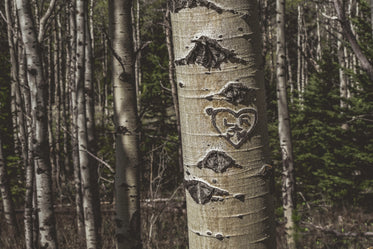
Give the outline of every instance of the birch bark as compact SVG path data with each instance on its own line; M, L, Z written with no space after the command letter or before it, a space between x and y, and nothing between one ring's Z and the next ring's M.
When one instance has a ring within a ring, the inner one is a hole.
M31 120L26 118L27 141L26 139L27 147L27 162L25 165L25 205L24 218L25 240L25 245L26 249L33 249L34 238L33 223L33 198L34 190L33 192L34 174L34 163L32 153L32 135ZM22 88L22 94L24 98L25 113L31 113L30 91L28 86L25 67L26 63L24 53L24 49L20 47L19 50L19 81Z
M32 15L31 6L29 0L16 0L17 10L22 37L25 49L27 66L27 77L31 93L31 108L32 128L33 132L32 137L32 148L36 174L35 178L37 195L38 215L40 231L40 244L42 248L49 249L53 249L57 248L57 238L52 198L51 177L51 169L49 163L49 154L44 151L49 151L48 144L48 129L46 104L47 96L47 82L44 77L43 72L42 55L36 32Z
M87 249L94 249L98 248L98 244L97 223L94 216L94 208L91 177L91 166L87 150L89 148L88 141L86 107L85 88L85 74L86 66L85 62L86 54L86 17L87 6L85 0L76 0L76 24L77 32L76 69L76 90L77 112L77 118L79 161L79 165L81 177L82 205L83 203L84 222L86 242Z
M17 225L15 212L14 205L11 194L9 182L8 180L9 178L8 176L6 163L4 158L2 146L2 141L0 137L0 189L3 206L3 210L5 218L5 221L8 226L9 235L15 237L19 236L18 235L18 229Z
M282 177L282 198L284 213L286 234L287 248L292 249L296 249L295 238L295 229L293 217L294 213L294 203L295 183L292 146L290 123L290 117L288 107L286 76L286 56L285 49L286 45L285 30L285 0L276 0L276 12L277 34L276 52L277 58L277 68L276 72L277 80L277 93L278 115L279 125L278 125L280 144L281 149L283 166Z
M372 37L373 35L373 0L370 0L370 4L371 14L371 23Z
M71 51L70 57L69 72L69 81L70 97L71 105L70 103L71 113L71 130L72 160L74 176L75 197L75 201L77 216L77 229L80 236L84 237L84 217L82 203L82 196L81 179L79 161L78 135L77 120L78 115L77 108L76 76L77 62L77 39L76 16L76 8L75 1L71 0L69 3L69 9L70 39L69 44Z
M139 127L137 112L136 85L134 67L135 59L133 41L132 37L131 12L132 0L109 0L111 38L113 51L112 62L112 79L114 90L114 114L116 130L116 170L115 179L116 243L116 249L130 249L141 248L141 241L139 185L139 168L140 164L138 135Z
M269 155L263 72L261 32L257 10L257 0L230 0L200 1L170 0L173 39L180 112L188 223L189 249L220 248L237 248L244 249L275 248L272 194L270 188L270 174L272 167L268 165Z

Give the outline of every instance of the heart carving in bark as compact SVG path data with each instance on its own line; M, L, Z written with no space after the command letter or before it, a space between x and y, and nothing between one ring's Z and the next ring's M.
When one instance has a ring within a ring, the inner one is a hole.
M219 134L223 137L233 146L237 149L239 148L246 142L257 123L257 111L252 108L246 108L242 109L237 112L233 110L226 108L219 108L217 109L211 108L206 109L206 113L211 116L211 120L214 127Z

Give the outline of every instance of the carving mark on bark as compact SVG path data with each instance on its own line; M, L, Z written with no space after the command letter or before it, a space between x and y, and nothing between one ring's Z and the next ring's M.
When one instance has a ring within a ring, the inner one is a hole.
M197 39L191 41L196 44L193 48L185 58L174 61L176 65L182 65L197 64L201 65L210 70L212 69L220 69L221 64L228 62L247 65L245 64L249 63L245 60L237 57L237 56L234 52L222 47L216 40L205 36L202 36Z
M184 182L185 186L185 187L188 191L195 202L203 205L209 202L216 200L216 197L224 197L229 195L229 192L222 189L217 188L210 185L201 181L195 180L188 180Z
M241 147L249 138L257 123L257 111L252 108L246 108L242 109L237 112L233 110L226 108L220 108L216 109L212 108L207 108L206 113L211 116L211 121L214 127L221 137L225 138L231 145L237 149Z
M239 104L246 105L246 106L254 104L256 101L256 92L258 88L249 87L244 85L244 84L237 82L228 82L220 91L219 93L207 96L206 99L210 101L214 100L215 99L223 99L232 104L237 106Z
M225 153L220 151L210 151L208 154L202 161L198 162L197 167L201 169L203 168L207 168L212 170L217 173L223 173L229 168L235 167L236 168L241 168L243 167L235 163L235 160L234 160L229 156Z
M120 134L123 135L127 134L131 134L130 130L128 128L124 126L118 126L116 129L116 134Z

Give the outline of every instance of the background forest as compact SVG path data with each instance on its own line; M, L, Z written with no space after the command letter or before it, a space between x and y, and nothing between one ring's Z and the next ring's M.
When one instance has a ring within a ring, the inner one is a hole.
M367 248L373 244L373 81L352 48L341 24L348 25L372 68L373 60L373 1L361 0L342 0L344 20L338 14L332 1L286 0L285 22L286 48L286 74L296 182L294 197L296 206L293 216L296 226L297 248ZM140 187L143 248L187 248L188 244L182 163L180 159L180 144L175 104L175 94L172 63L169 63L169 12L166 0L133 0L132 17L138 115L141 124L139 145L141 153ZM76 211L77 181L74 168L75 125L72 101L75 92L69 84L73 70L70 66L74 56L72 16L74 1L52 1L54 6L46 23L41 41L45 74L48 82L47 110L49 158L52 169L52 191L57 223L59 248L84 248L85 242L79 231L79 216ZM25 77L23 43L19 38L19 31L13 1L1 1L0 42L0 159L0 184L3 197L10 194L17 220L13 222L6 218L3 205L0 223L0 248L26 248L24 236L24 213L30 208L26 201L33 201L33 184L28 175L30 162L27 147L30 132L28 123L27 96L28 86ZM94 208L100 212L99 230L102 248L115 248L113 210L115 159L115 135L111 57L116 56L111 44L109 23L110 11L106 0L89 0L86 27L91 46L92 86L84 91L91 98L93 133L88 148L90 159L97 164L92 176L100 206ZM278 248L286 248L281 188L282 172L281 148L279 144L276 75L276 2L272 0L258 0L263 34L263 50L271 155L275 182L277 241ZM50 1L33 0L31 6L37 25L41 26ZM6 186L11 190L8 194L5 190Z

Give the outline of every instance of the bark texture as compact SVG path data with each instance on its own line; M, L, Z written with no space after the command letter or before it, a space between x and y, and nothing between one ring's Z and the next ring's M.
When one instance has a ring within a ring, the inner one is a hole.
M280 144L282 156L283 169L282 174L282 197L285 221L286 237L287 247L290 249L295 249L296 247L294 237L295 236L293 215L294 213L294 204L295 182L294 174L293 155L290 124L290 117L288 107L286 76L286 56L285 49L286 45L285 34L285 0L276 0L276 12L277 34L276 52L277 58L276 79L277 77L277 93L278 115L279 125L278 125Z
M111 38L113 51L112 62L112 80L114 88L114 113L116 129L116 168L115 181L116 241L116 249L133 249L141 248L139 185L139 167L140 163L139 150L139 142L138 138L139 126L137 112L136 87L134 71L134 66L135 58L133 46L131 18L131 11L132 1L128 0L109 0Z
M8 231L10 236L14 236L17 237L18 235L17 233L18 231L15 212L14 205L12 198L8 179L7 167L4 158L2 147L2 141L0 137L0 189L3 206L3 210L5 218L5 221L8 226Z
M37 200L39 225L40 231L40 244L41 248L49 249L53 249L57 248L57 240L54 214L52 198L51 177L51 169L49 163L49 153L44 152L49 151L48 140L48 128L46 103L48 86L43 74L42 55L36 32L32 15L31 6L29 0L17 0L16 3L23 44L24 42L27 66L27 79L29 84L31 96L30 101L31 101L32 137L32 148L35 165L36 198Z
M275 248L272 195L270 188L272 166L267 165L269 158L265 98L262 65L262 46L256 0L176 1L170 1L174 49L179 100L188 222L189 248L194 249L215 248L230 248L271 249Z
M95 249L99 247L97 224L97 221L94 216L94 208L91 169L92 165L91 165L87 151L88 147L87 117L85 91L85 73L87 65L86 64L86 25L86 16L87 6L84 0L77 0L76 18L77 30L77 50L76 54L77 58L76 63L76 88L77 110L78 147L79 153L79 163L81 178L82 204L83 204L84 222L86 242L87 249Z

